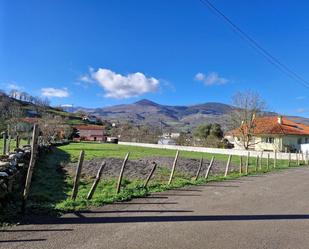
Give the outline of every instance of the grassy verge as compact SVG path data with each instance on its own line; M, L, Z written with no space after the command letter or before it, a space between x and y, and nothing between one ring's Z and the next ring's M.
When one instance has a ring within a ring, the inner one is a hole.
M52 152L40 158L35 168L27 209L27 213L60 215L65 212L81 210L110 203L117 201L123 201L138 197L143 197L154 192L158 192L190 185L195 185L204 184L211 181L222 181L230 179L235 179L245 175L237 172L231 173L226 178L222 175L211 175L206 181L202 175L197 181L195 181L182 172L177 171L171 185L167 185L167 180L170 173L169 168L161 167L156 170L156 180L151 180L147 189L143 187L144 180L130 179L123 179L121 193L116 195L116 179L105 180L103 173L103 178L99 183L92 200L86 200L86 196L92 184L93 180L85 179L81 179L78 196L75 201L70 199L73 183L73 179L63 171L62 165L71 162L76 162L81 149L85 150L86 154L86 159L112 157L122 158L129 150L131 153L130 159L137 159L149 156L161 156L169 157L175 155L175 151L171 150L146 148L109 144L81 143L71 143L73 144L58 147ZM248 175L262 174L272 171L280 170L288 168L288 162L283 160L277 160L277 167L273 169L273 160L270 161L268 170L266 166L266 159L262 159L262 169L255 166L255 158L251 158L250 162ZM180 151L180 157L193 158L199 158L203 155L204 158L210 159L212 155L210 154L195 152L188 152ZM14 205L10 210L16 213L20 207L19 194L13 195ZM227 161L227 155L216 155L216 160L220 160ZM239 163L239 157L235 156L233 159L234 164ZM293 162L290 167L297 167L297 163Z
M10 148L12 152L13 150L14 149L16 144L16 140L14 138L12 139L11 140ZM0 142L0 154L2 154L3 148L3 140L1 137ZM20 146L25 145L27 144L27 140L21 139L20 142Z

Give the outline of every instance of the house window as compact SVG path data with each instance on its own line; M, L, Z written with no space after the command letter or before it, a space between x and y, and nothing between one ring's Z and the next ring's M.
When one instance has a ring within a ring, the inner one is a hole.
M297 142L299 145L302 144L302 138L298 138Z
M309 140L307 136L305 139L305 144L308 144L309 141L307 140Z
M272 137L266 137L264 140L265 143L268 143L273 144L274 142L274 138Z

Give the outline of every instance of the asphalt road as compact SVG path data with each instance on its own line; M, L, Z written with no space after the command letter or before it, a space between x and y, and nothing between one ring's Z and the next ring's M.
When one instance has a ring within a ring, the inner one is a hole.
M260 176L245 177L240 179L192 187L155 194L147 198L136 199L130 202L108 205L98 209L86 212L66 215L57 219L35 219L34 224L17 226L8 230L0 232L0 248L34 248L58 249L77 248L84 249L97 248L119 249L126 248L180 248L193 249L197 248L240 249L269 248L288 249L309 248L309 168L302 167Z

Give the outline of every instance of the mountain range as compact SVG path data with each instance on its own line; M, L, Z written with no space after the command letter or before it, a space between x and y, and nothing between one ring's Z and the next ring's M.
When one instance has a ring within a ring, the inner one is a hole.
M229 129L229 122L230 114L235 107L227 104L212 102L201 104L185 106L180 106L162 105L147 99L143 99L131 104L125 104L99 108L91 108L75 107L63 108L69 112L84 112L90 115L94 115L104 120L108 120L114 122L131 122L135 124L146 124L159 127L168 127L175 131L184 131L189 130L203 123L219 123L225 131ZM309 119L300 117L288 116L292 119L297 122L305 123L309 125ZM266 115L277 115L273 112L265 112Z
M106 120L123 122L125 121L129 121L135 124L146 124L156 126L170 127L174 130L183 131L191 128L203 123L219 123L226 129L230 112L235 108L226 104L212 102L197 105L183 106L179 106L161 105L147 99L143 99L134 103L130 104L117 105L108 107L90 109L92 108L75 107L65 108L66 111L73 112L85 112L89 115L94 115Z

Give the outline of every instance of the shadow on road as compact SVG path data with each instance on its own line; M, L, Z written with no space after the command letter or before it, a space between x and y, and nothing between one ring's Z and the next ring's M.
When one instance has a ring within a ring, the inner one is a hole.
M3 243L15 243L20 242L18 243L33 242L46 241L46 239L22 239L18 240L0 240L0 244Z
M110 223L132 223L155 222L182 222L221 221L255 221L278 220L309 220L309 214L271 214L269 215L206 215L186 216L180 215L182 216L139 216L117 217L83 217L83 216L76 218L57 218L53 219L32 221L33 224L87 224Z

